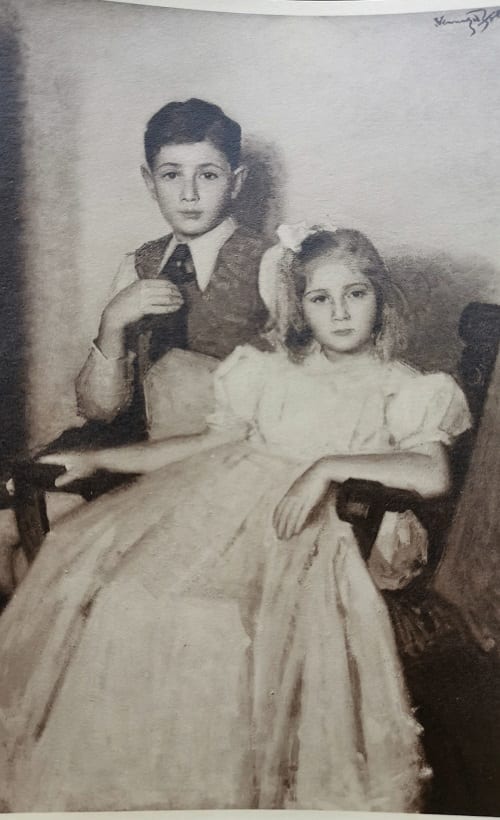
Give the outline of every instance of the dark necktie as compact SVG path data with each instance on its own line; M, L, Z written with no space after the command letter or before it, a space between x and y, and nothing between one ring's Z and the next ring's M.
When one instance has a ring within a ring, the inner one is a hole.
M190 250L187 244L178 244L170 256L160 274L160 278L168 278L179 287L189 283L196 282L196 276Z
M153 363L171 348L187 349L188 345L188 313L193 296L198 290L196 275L189 247L185 244L179 244L171 255L160 273L159 278L167 279L178 287L184 300L182 307L174 313L163 316L154 317L150 347L150 358Z

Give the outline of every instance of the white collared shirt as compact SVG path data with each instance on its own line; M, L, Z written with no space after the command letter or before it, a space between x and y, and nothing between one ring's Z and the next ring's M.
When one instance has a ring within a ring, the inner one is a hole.
M185 242L179 241L173 236L167 248L161 264L162 269L174 251L178 244L187 244L190 250L199 289L202 291L206 290L214 271L220 250L236 230L236 224L233 218L228 217L211 231Z
M167 247L159 268L161 270L179 244L187 244L190 250L198 285L201 291L206 290L214 271L220 250L236 230L237 225L233 217L228 217L222 222L209 232L185 242L179 240L173 235ZM122 290L136 281L138 277L135 267L135 253L131 253L126 256L113 281L108 302Z

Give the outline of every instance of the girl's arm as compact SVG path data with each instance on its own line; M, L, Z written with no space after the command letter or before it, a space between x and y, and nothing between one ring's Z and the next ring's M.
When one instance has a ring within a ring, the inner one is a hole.
M232 428L226 431L208 430L198 435L182 436L151 442L139 443L125 446L92 451L56 453L41 457L40 462L61 465L66 468L66 472L57 478L54 485L62 487L76 480L88 477L98 470L105 470L113 472L134 474L152 472L174 462L181 461L199 453L230 443L243 440L247 429Z
M448 460L445 448L439 443L431 443L415 449L384 454L363 455L327 456L322 458L314 464L294 482L274 512L274 524L279 538L289 538L299 533L303 528L310 514L324 498L332 483L342 483L349 478L376 481L391 487L408 490L419 494L424 498L430 498L444 494L449 491L450 481Z
M444 494L449 491L450 481L448 459L444 446L436 442L410 450L376 455L340 456L327 456L318 461L315 468L327 481L341 483L350 478L362 479L376 481L390 487L416 492L424 498L430 498Z

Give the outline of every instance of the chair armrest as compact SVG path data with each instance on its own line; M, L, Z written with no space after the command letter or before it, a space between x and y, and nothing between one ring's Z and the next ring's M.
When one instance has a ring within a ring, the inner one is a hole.
M340 485L337 491L336 507L338 516L342 520L352 524L364 522L368 523L380 516L380 520L386 511L403 512L410 509L418 513L425 502L418 493L388 487L378 482L358 479L349 479Z
M14 481L14 493L10 495L4 482L0 489L0 506L14 508L21 544L29 562L33 560L50 528L45 500L45 492L61 492L78 495L89 501L120 486L125 486L133 482L138 476L129 474L125 475L100 471L88 478L74 481L62 488L55 486L55 479L66 471L62 465L43 464L35 459L24 458L14 461L5 475ZM130 442L125 425L108 425L98 422L88 422L81 427L68 429L41 451L38 456L66 450L86 450L119 445ZM137 432L136 440L140 438Z
M399 512L412 511L426 528L429 538L429 550L428 563L425 575L431 577L440 561L444 544L444 536L450 523L455 501L454 495L432 499L425 499L417 493L388 487L378 482L355 479L349 479L336 489L336 512L341 520L351 524L363 558L368 560L385 512Z
M101 470L88 478L78 479L63 487L55 487L55 479L65 472L65 466L41 463L36 461L25 460L13 464L12 474L15 488L15 506L22 504L24 498L30 498L34 490L41 492L60 492L81 495L87 502L117 487L131 483L137 478L139 474L129 474L113 473Z
M55 479L66 471L63 466L41 463L36 459L18 459L11 467L11 475L14 480L16 498L20 503L24 497L31 499L34 491L47 492L61 492L80 495L88 501L118 486L128 483L138 476L124 475L100 471L88 479L76 480L64 487L59 488L55 486ZM88 421L83 426L67 429L56 439L42 449L36 456L40 456L68 450L83 451L118 446L131 442L119 425L93 421Z
M62 465L46 464L31 460L26 459L14 463L12 467L12 476L14 483L16 498L21 498L24 492L28 487L33 488L47 492L57 490L55 483L56 478L65 473L65 467Z
M79 495L88 501L116 488L132 483L137 476L131 474L123 475L101 471L86 479L76 480L61 489L55 486L55 479L66 471L61 465L44 464L36 461L22 460L12 465L11 473L14 483L14 492L10 506L14 509L22 547L29 563L35 558L46 535L50 529L45 497L46 492L62 492Z
M419 494L386 486L378 482L358 479L348 479L337 488L336 497L336 513L341 520L351 524L363 558L368 560L381 523L385 512L403 512L411 509L419 518L426 503Z

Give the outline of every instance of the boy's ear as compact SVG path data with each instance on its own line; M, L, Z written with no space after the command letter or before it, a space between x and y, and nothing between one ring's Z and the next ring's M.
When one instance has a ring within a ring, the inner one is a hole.
M231 194L233 200L237 198L240 193L244 183L248 175L248 167L244 165L240 165L233 173L233 186Z
M149 167L145 163L141 167L141 172L143 179L150 194L155 201L157 200L156 190L154 181L153 176Z

